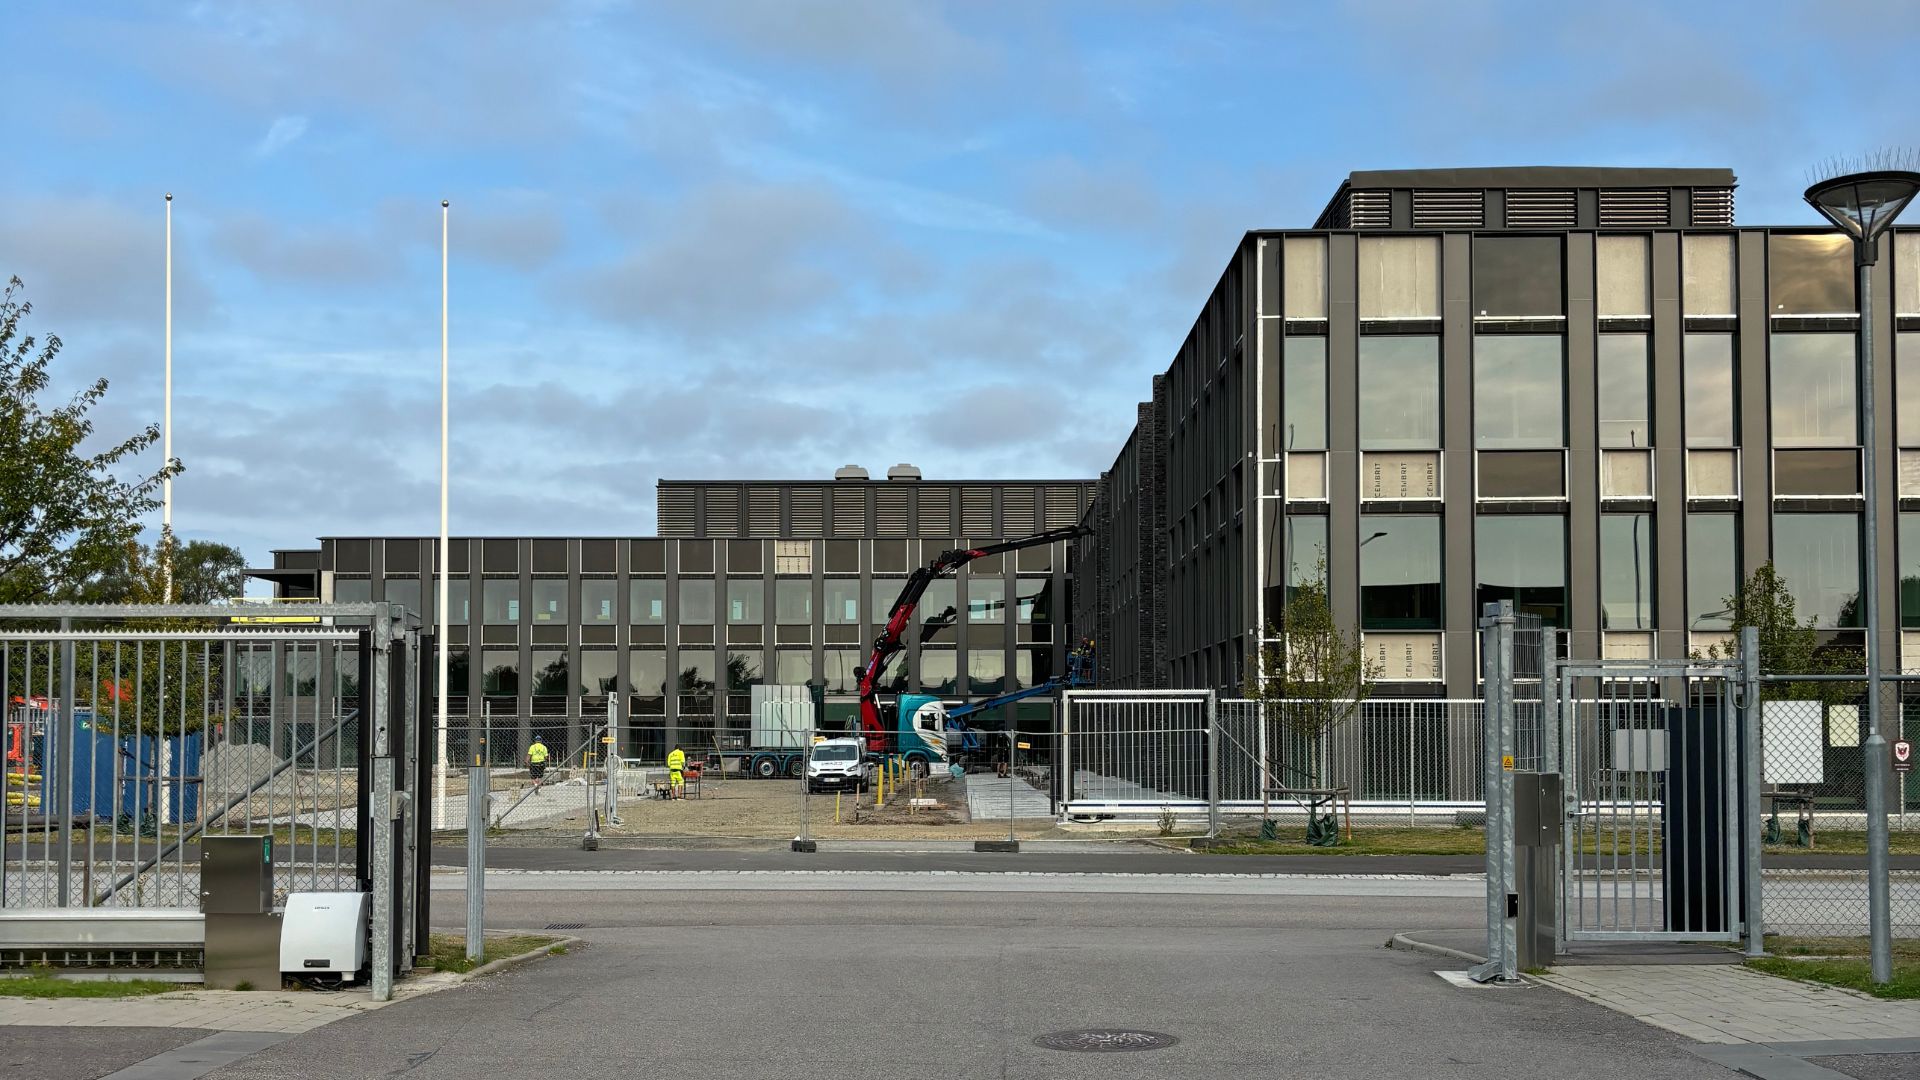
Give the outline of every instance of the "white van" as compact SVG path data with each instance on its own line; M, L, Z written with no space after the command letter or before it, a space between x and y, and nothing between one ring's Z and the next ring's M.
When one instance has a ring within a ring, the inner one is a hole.
M866 760L864 739L848 737L822 740L812 746L806 772L807 789L814 794L835 791L867 791L873 776L873 765Z

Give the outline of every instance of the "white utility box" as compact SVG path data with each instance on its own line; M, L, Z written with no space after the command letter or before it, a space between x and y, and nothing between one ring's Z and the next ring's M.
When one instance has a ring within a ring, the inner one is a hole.
M283 973L342 977L351 981L367 963L369 896L362 892L308 892L288 894L281 925L280 966Z

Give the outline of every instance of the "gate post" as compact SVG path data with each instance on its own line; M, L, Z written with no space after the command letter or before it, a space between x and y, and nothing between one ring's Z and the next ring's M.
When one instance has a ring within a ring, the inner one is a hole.
M77 739L75 703L75 649L73 640L68 636L60 644L61 671L58 708L48 710L49 735L46 742L55 766L53 777L54 795L42 808L45 813L57 814L59 842L57 893L57 907L66 908L71 900L73 771ZM23 778L22 821L30 805ZM59 621L62 634L72 631L71 619L64 617ZM165 704L158 702L155 714L164 718ZM164 669L165 655L163 641L160 663ZM90 835L87 841L91 850L92 839Z
M1058 820L1064 824L1068 816L1067 808L1072 796L1073 767L1072 762L1072 731L1073 691L1065 690L1062 694L1060 740L1059 754L1054 771L1054 787L1058 801L1056 808Z
M368 818L360 826L371 831L370 963L372 1001L391 1001L394 980L395 836L393 825L396 816L393 750L393 701L392 686L393 626L386 616L387 604L377 604L370 629L371 685L367 698L371 708L372 749L370 798L366 802Z
M1219 742L1216 692L1209 689L1206 700L1208 816L1208 837L1217 838L1220 832L1220 801Z
M1739 730L1742 735L1741 773L1744 792L1739 834L1744 858L1743 870L1746 919L1746 956L1757 957L1764 955L1764 915L1760 828L1761 814L1761 685L1759 677L1758 627L1743 628L1739 649L1740 706L1745 715L1740 717Z
M1487 960L1469 971L1476 982L1517 980L1517 897L1513 880L1513 822L1505 762L1512 753L1513 727L1513 644L1515 620L1511 600L1485 605L1482 621L1482 653L1486 719L1483 743L1484 788L1485 792Z

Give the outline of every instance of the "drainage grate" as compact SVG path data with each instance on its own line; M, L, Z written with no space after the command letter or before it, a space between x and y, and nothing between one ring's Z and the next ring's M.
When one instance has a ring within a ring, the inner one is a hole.
M1033 1041L1038 1047L1062 1051L1101 1053L1143 1051L1170 1047L1178 1043L1179 1039L1173 1035L1145 1030L1094 1028L1056 1032L1037 1036Z
M545 926L545 930L576 930L585 928L585 924L580 922L560 922L556 923L550 923Z

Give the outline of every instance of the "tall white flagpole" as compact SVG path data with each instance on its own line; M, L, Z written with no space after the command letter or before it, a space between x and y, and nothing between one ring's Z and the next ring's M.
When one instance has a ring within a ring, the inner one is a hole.
M449 200L442 199L442 343L440 377L440 486L437 609L437 759L439 775L435 793L434 828L445 829L447 800L449 655L448 648L449 572L448 357L448 231Z
M173 374L172 343L172 321L173 310L171 210L172 196L170 192L165 195L166 213L165 242L165 321L163 415L163 467L170 469L173 458L171 413ZM173 597L171 552L166 546L171 537L172 481L170 472L163 479L163 518L162 549L164 600L171 604Z

